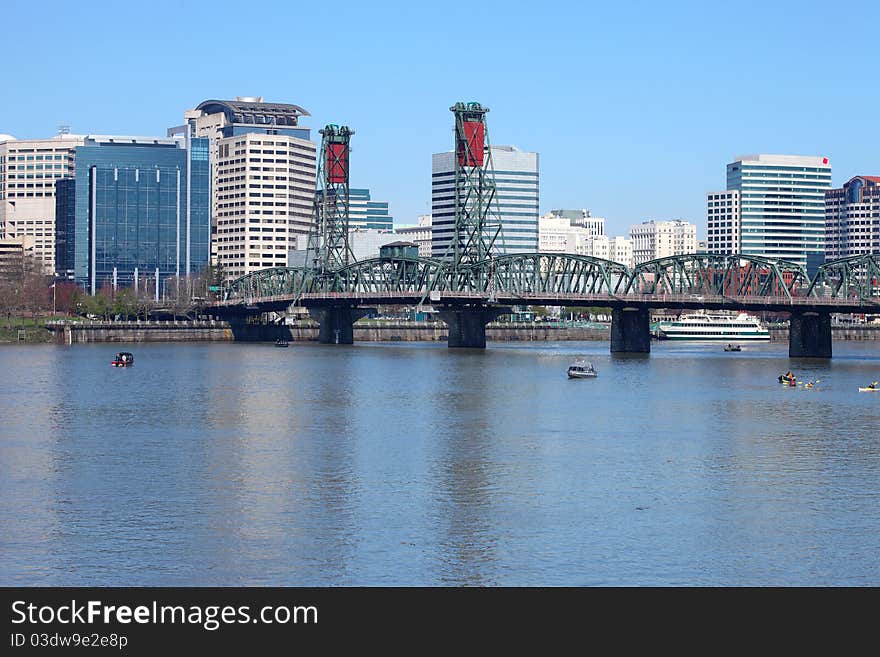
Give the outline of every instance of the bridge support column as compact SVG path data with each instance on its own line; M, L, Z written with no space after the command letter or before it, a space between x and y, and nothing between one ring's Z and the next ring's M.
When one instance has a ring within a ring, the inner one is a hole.
M312 318L319 323L319 335L318 342L324 344L353 344L353 323L375 309L369 308L358 308L351 306L334 306L330 307L309 308L309 313Z
M495 307L477 306L475 307L447 308L438 310L438 315L448 326L448 348L486 348L486 325L501 316L512 312L510 307Z
M789 357L826 358L832 358L832 338L830 313L810 312L792 313L790 318L789 341Z
M641 308L613 307L612 312L611 337L611 353L650 353L651 343L649 312L648 308Z

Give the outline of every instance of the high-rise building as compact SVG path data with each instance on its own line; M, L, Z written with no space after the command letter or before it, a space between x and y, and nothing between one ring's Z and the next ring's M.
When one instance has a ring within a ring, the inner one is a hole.
M521 151L514 146L493 146L491 151L496 187L497 217L501 225L501 233L493 248L496 254L534 252L538 250L539 163L537 153ZM451 151L432 155L432 257L451 259L450 251L455 225L455 154Z
M136 275L153 277L158 268L160 284L171 278L198 272L208 264L210 239L210 200L208 143L206 139L192 138L188 140L121 136L88 136L76 150L75 178L57 185L63 202L57 205L56 220L63 241L58 250L58 271L72 273L72 279L92 293L105 284L133 285Z
M305 249L313 222L316 170L316 144L310 140L310 129L299 125L300 118L310 114L298 105L263 102L263 97L237 97L234 101L208 100L184 114L193 137L206 137L210 143L212 174L214 236L212 246L212 257L223 269L227 278L235 278L263 268L286 265L289 250Z
M634 264L640 264L654 259L671 256L695 253L697 249L696 230L696 225L683 220L659 221L650 220L630 227L630 238L632 242L633 258Z
M18 140L8 135L0 135L0 237L14 238L27 236L33 239L35 257L40 261L45 272L50 273L54 272L55 256L55 180L73 175L75 160L75 148L83 143L83 136L62 133L54 137L45 139L26 139Z
M415 226L400 226L395 229L396 234L417 245L420 257L431 257L432 251L432 217L429 213L428 215L419 215Z
M880 253L880 176L855 176L841 187L825 191L825 249L826 259L834 259L867 254Z
M712 192L707 195L707 247L710 253L739 253L789 261L805 266L809 257L821 256L825 249L825 192L831 187L831 166L827 157L758 154L739 157L727 166L727 192Z

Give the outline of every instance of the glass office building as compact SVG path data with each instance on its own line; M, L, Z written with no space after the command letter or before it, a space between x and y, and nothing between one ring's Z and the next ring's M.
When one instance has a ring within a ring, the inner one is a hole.
M59 271L72 270L74 280L92 293L108 282L123 286L133 285L135 275L154 277L158 269L161 291L170 278L196 273L208 265L210 241L210 172L207 139L193 138L188 140L129 137L90 137L77 149L72 218L69 207L60 205L65 214L56 214L56 225L72 225L72 230L66 230L62 252L68 254L57 262Z
M806 267L808 259L825 253L825 191L831 188L831 166L827 157L759 154L741 157L727 165L727 190L738 192L739 207L734 206L730 221L735 235L738 231L740 253L790 261Z

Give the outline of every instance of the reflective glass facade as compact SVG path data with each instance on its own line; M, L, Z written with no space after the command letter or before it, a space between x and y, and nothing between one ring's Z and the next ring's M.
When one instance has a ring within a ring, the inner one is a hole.
M158 267L160 279L197 272L208 264L210 236L210 174L207 139L192 139L190 152L182 147L184 142L157 140L133 143L87 140L86 145L77 148L76 160L73 263L75 281L92 291L113 280L113 271L115 267L118 285L132 285L136 268L140 275L154 276Z
M75 196L75 180L71 178L63 178L55 182L55 272L57 277L65 279L72 279L74 274Z
M831 167L827 158L817 157L777 155L756 155L747 157L727 165L727 191L739 191L740 241L740 253L790 261L806 267L808 254L825 253L825 191L831 187Z

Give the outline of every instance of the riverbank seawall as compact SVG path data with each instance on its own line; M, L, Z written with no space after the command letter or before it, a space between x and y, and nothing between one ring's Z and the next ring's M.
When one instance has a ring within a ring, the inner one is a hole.
M45 325L57 344L102 342L242 341L255 342L266 342L280 339L295 342L318 340L318 326L316 322L306 321L283 325L208 320L204 321L100 322L58 322ZM582 326L547 323L525 323L497 322L487 325L487 340L492 341L599 341L610 339L610 326ZM354 324L354 341L447 341L448 330L444 322L389 322L362 320ZM832 340L880 340L880 325L861 325L857 326L832 326ZM788 328L775 327L770 329L771 341L788 341Z
M318 340L318 326L316 322L307 321L286 325L217 321L155 321L148 322L62 322L47 324L46 328L51 332L56 343L65 344L100 342L162 342L185 341L274 341L280 339L296 342ZM536 323L492 323L487 326L487 340L497 341L610 340L610 328L564 326ZM444 322L386 322L363 320L354 324L354 337L356 341L447 341L448 330Z

